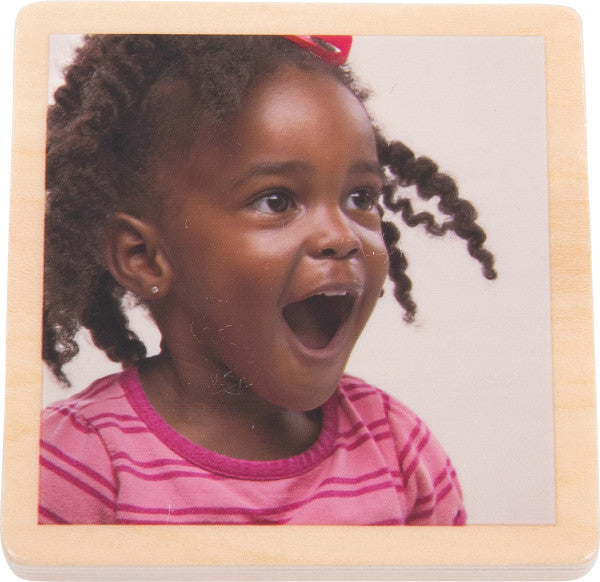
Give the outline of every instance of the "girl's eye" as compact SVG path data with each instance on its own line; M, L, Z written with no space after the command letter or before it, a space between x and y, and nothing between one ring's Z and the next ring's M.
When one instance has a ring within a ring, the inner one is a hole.
M346 200L346 210L358 210L367 212L372 210L375 207L376 197L373 193L365 189L357 190L351 193Z
M285 192L273 192L262 197L253 202L251 206L259 211L272 214L284 213L296 207L295 206L292 196Z

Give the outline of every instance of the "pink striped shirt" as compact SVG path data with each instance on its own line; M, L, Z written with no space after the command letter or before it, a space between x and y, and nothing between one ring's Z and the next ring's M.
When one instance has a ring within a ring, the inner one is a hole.
M42 413L39 523L199 524L416 524L464 524L466 517L456 475L447 456L424 424L409 410L383 392L355 378L344 375L335 394L322 406L323 426L318 440L301 454L286 459L263 461L236 460L207 450L180 436L156 413L144 395L135 366L120 373L98 380L80 394L51 406Z

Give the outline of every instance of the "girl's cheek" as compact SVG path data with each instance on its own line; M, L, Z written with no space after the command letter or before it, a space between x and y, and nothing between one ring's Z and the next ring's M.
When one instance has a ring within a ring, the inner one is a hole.
M377 264L377 270L384 274L381 276L386 277L389 266L389 256L387 248L383 239L383 234L380 232L373 236L367 248L367 259L372 262Z

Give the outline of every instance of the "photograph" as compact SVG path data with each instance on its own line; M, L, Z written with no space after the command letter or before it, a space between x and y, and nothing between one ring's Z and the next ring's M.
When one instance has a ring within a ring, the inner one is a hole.
M41 522L55 523L319 523L349 524L554 523L554 484L544 46L542 38L366 36L344 37L112 36L51 35L50 42L44 347L46 412L42 434ZM333 75L360 114L366 137L341 133L359 113L351 111L334 126L333 97L310 83L309 66L317 77ZM273 127L272 142L242 140L269 135L280 105L243 125L264 82L286 103L285 120L299 127ZM151 253L164 252L170 273L154 264L141 222L161 231ZM331 408L334 389L338 398L369 402L370 410ZM349 52L343 63L320 56L327 41ZM126 259L149 271L141 281L117 262ZM397 418L381 414L389 396ZM386 67L391 55L403 61L403 67ZM301 84L297 100L285 85ZM323 136L309 150L304 137ZM335 201L333 214L322 204L328 197ZM323 256L314 260L314 236ZM350 450L357 456L337 466ZM245 496L249 486L260 505ZM362 138L366 149L353 151Z

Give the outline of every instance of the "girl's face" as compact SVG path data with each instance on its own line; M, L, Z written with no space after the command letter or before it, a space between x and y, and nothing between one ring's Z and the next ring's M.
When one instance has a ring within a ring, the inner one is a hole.
M320 406L334 392L354 345L374 307L387 273L387 252L382 238L376 202L382 183L372 125L360 102L335 79L292 69L275 74L253 90L247 104L224 135L200 139L184 163L159 174L170 192L159 227L175 279L167 297L169 318L163 335L170 352L211 362L219 373L234 375L266 401L289 410L307 411Z

